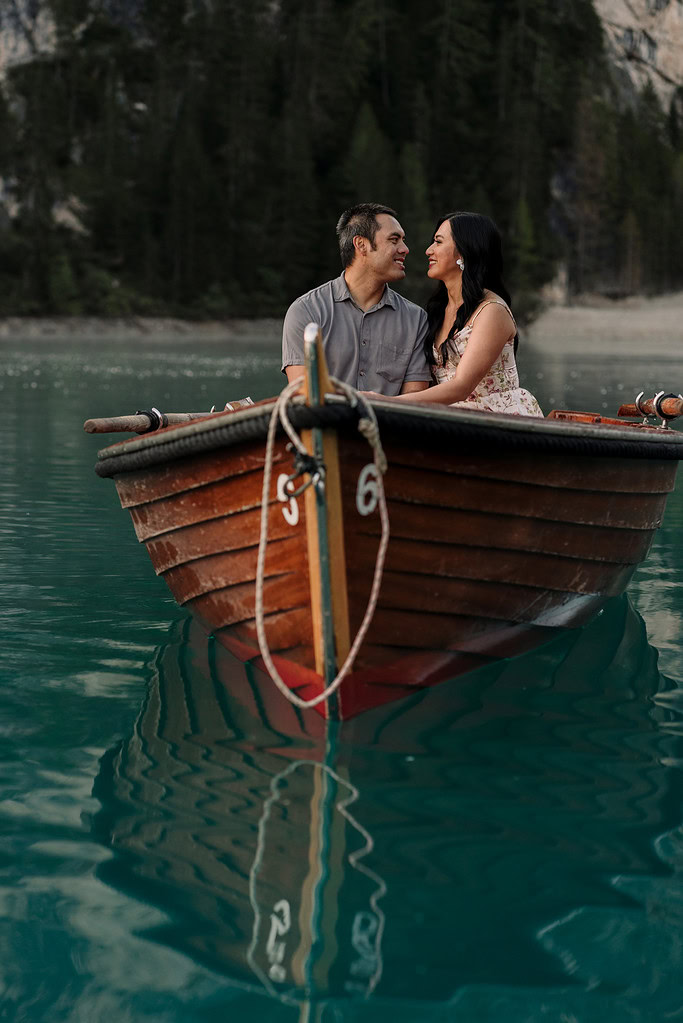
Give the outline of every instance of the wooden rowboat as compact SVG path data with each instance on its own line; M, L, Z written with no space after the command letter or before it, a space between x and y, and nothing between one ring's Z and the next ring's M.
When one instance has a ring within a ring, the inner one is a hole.
M428 685L458 676L493 658L515 654L544 642L555 629L584 625L611 596L621 594L651 545L683 454L683 437L673 430L577 412L553 412L544 420L377 400L368 411L351 395L336 394L326 372L315 327L306 340L306 396L273 400L164 427L100 450L96 472L114 479L122 506L130 511L136 533L179 604L186 607L238 658L268 671L299 706L312 706L325 717L344 719ZM666 420L683 412L681 397L662 396L619 409L621 416L656 412ZM273 416L280 414L299 448L294 450ZM332 684L343 664L343 682ZM389 468L383 477L382 448Z

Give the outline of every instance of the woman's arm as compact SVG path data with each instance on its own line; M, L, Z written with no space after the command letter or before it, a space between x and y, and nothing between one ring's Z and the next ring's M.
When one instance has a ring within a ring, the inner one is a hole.
M505 344L514 337L516 329L510 315L504 306L497 303L491 303L482 309L476 319L455 376L451 379L435 385L425 390L396 396L395 400L449 404L466 400L479 383L486 375L500 355Z

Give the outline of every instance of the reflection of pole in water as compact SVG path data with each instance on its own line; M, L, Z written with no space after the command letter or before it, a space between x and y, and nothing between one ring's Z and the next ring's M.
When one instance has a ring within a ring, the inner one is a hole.
M339 954L338 941L341 934L334 932L342 905L339 894L344 877L344 859L347 823L365 843L345 856L348 864L371 881L374 887L366 906L357 908L348 927L339 929L348 937L349 948L342 950L342 961L347 962L344 990L351 995L369 996L379 981L382 971L381 944L384 927L384 915L378 904L387 889L383 880L362 861L375 848L372 837L350 812L349 807L359 799L359 790L329 764L297 759L272 779L259 824L257 847L249 879L249 892L254 914L253 935L247 954L249 964L271 995L287 1002L302 1005L302 1019L310 1019L311 998L315 999L316 992L330 992L331 972ZM310 772L312 784L310 804L308 859L294 893L300 897L297 915L295 898L290 902L282 893L287 880L280 877L269 889L264 864L270 831L277 831L277 809L284 818L291 812L291 797L288 782L295 773L303 777ZM334 736L331 725L325 760L334 761ZM292 994L292 988L306 992L305 1004ZM263 882L264 896L259 899L259 881Z

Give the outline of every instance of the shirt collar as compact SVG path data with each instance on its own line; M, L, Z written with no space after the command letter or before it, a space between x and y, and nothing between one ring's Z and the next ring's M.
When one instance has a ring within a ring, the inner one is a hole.
M353 301L352 297L345 279L343 271L340 276L332 281L332 286L333 296L335 302L341 302L347 300ZM385 284L383 295L380 300L374 308L379 308L385 305L388 305L395 309L397 308L396 297L395 293Z

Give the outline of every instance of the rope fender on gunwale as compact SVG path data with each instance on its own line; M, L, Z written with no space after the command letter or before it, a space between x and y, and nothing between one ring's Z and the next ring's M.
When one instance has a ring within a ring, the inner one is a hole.
M429 410L372 402L382 436L397 440L408 439L412 446L453 442L464 445L470 454L496 450L540 452L614 458L677 460L683 459L683 435L674 431L635 431L632 424L621 427L533 419L445 409ZM266 441L274 403L263 405L164 430L119 443L99 452L95 472L101 477L107 478L254 440ZM341 397L315 409L301 404L290 405L289 418L295 429L335 427L341 432L357 432L360 412Z

